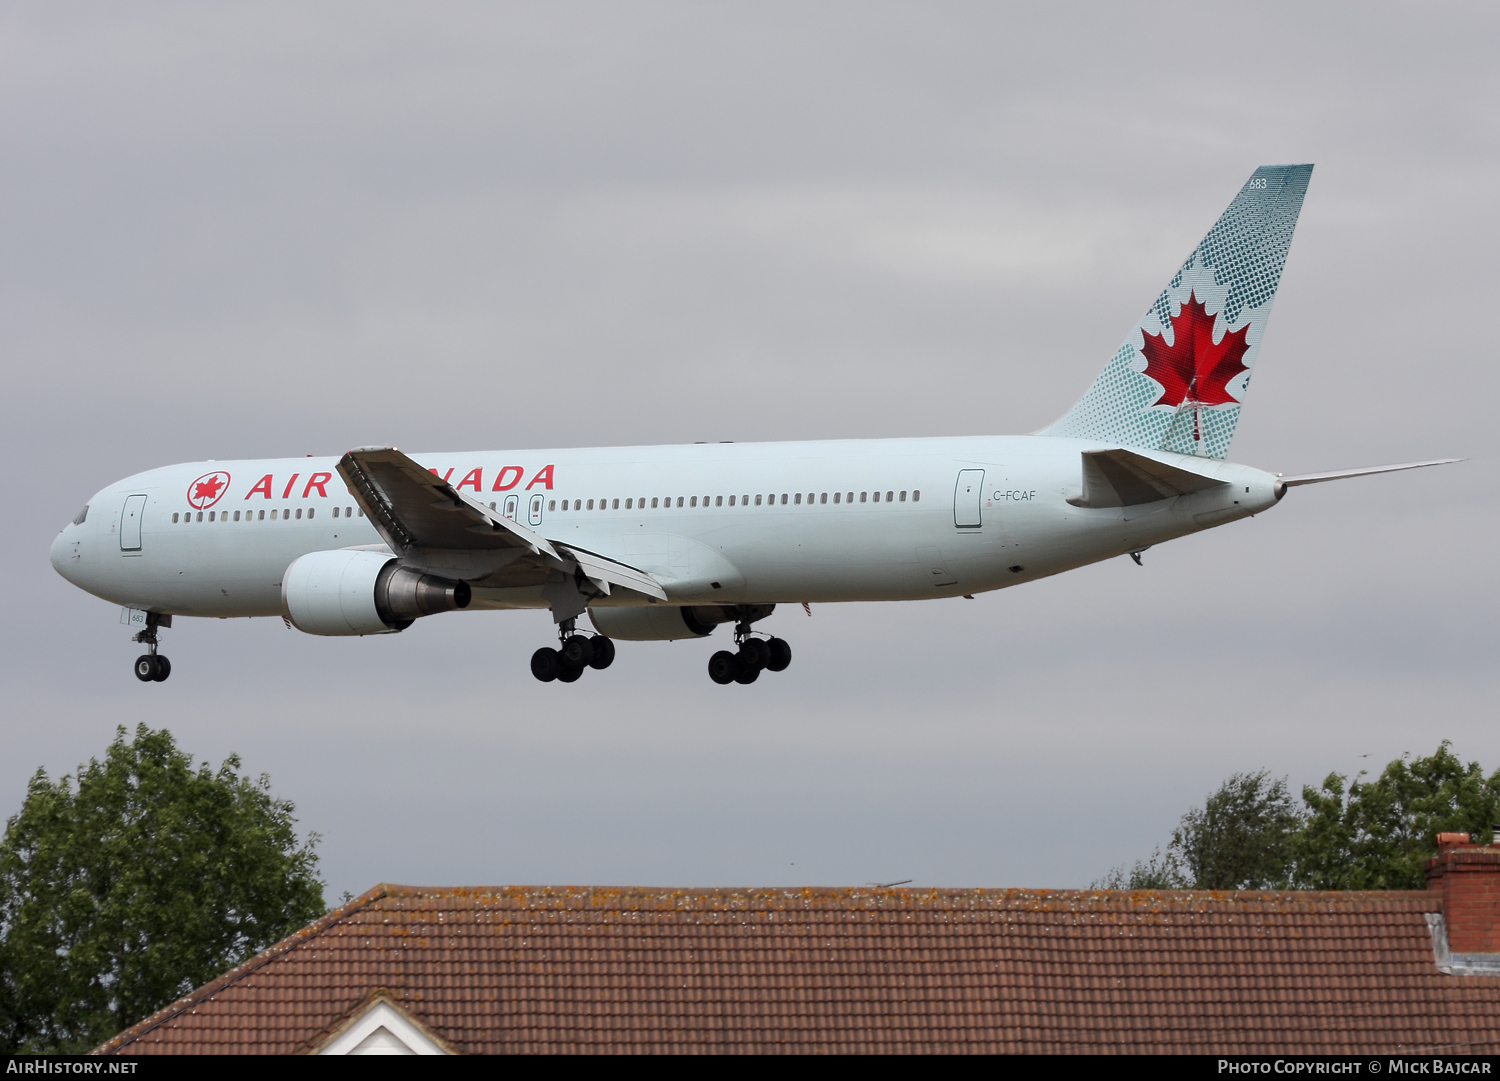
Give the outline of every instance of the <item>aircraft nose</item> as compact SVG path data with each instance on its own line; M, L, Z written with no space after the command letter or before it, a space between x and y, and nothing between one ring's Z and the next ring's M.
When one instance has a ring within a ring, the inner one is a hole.
M72 577L70 572L75 561L72 558L73 546L69 536L70 529L65 528L53 541L50 548L50 561L55 570L63 577L71 581Z

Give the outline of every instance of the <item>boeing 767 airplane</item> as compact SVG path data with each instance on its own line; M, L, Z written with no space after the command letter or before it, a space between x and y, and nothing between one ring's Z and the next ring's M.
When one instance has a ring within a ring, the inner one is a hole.
M392 447L357 448L340 457L188 463L136 474L98 492L52 543L51 563L70 582L117 605L148 651L134 663L140 681L165 681L171 665L158 651L159 633L177 617L279 617L310 635L364 635L402 632L421 617L463 609L548 609L560 644L536 650L530 665L537 680L571 682L614 661L614 642L708 637L719 624L732 624L735 649L714 652L707 667L714 682L748 684L791 663L790 645L753 629L780 603L929 600L1001 589L1128 553L1268 510L1296 485L1451 462L1456 458L1285 477L1226 460L1313 166L1259 167L1132 330L1081 399L1055 423L1031 435L406 454ZM595 633L580 632L576 619L587 612Z

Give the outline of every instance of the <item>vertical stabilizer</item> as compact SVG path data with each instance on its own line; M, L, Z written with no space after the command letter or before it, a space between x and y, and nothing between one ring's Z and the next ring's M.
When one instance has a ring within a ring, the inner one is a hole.
M1191 254L1085 394L1064 417L1038 434L1091 439L1223 459L1231 442L1313 167L1305 164L1259 167L1210 231Z

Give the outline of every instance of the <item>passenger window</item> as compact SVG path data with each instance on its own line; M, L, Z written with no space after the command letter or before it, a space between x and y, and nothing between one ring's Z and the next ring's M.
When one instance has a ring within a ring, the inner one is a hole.
M659 504L659 497L654 497L651 502L652 509L658 508Z
M587 503L587 509L591 511L594 509L594 499L589 499Z
M845 498L845 502L850 503L854 502L854 492L847 492Z
M340 514L340 508L334 507L332 510L332 515L334 518L338 518ZM490 508L493 509L493 506Z
M260 510L258 513L258 520L265 520L266 513L265 510Z
M277 520L278 516L278 513L276 509L271 510L271 520ZM200 516L201 518L201 511Z
M914 502L919 501L920 497L920 490L913 490L912 495L912 501Z
M838 492L834 492L833 502L838 505L841 501L841 497L842 493Z
M314 518L316 507L312 508L309 508L307 512L307 517L310 519Z
M677 507L681 509L684 505L684 497L677 497Z
M628 510L633 508L633 498L627 498L625 505L626 509Z
M800 492L796 494L794 502L796 505L800 505L802 502L802 495Z
M240 518L240 512L235 510L234 515L234 520L239 522Z
M617 510L619 509L619 499L615 498L612 502L612 509Z
M820 504L826 504L828 501L828 493L824 492L826 493L821 493L820 500L819 499Z
M867 492L860 492L860 503L865 503L867 500Z
M556 500L550 500L548 506L548 510L553 512L556 508Z
M755 498L755 505L758 506L762 505L762 495L757 494Z
M698 497L695 496L690 498L689 505L691 507L697 507L698 501Z
M582 501L577 499L573 500L573 509L576 511L582 509Z
M899 501L904 502L907 500L907 492L903 489L899 494Z
M782 493L780 501L781 505L787 505L788 501L788 496L786 493Z
M296 510L296 517L300 520L303 515L303 511L301 507Z
M212 523L215 519L215 512L211 511L210 510L208 519Z
M723 496L715 496L715 507L723 507Z
M172 520L173 524L177 524L179 521L179 513L173 513Z
M887 503L893 501L894 492L888 490L885 497Z

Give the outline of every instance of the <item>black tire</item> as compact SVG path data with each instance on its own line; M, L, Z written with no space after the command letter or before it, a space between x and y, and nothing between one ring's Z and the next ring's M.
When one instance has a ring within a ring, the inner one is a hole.
M577 681L581 676L584 670L583 668L578 668L564 664L558 673L557 678L558 682L571 683Z
M615 658L615 646L612 640L607 637L597 636L590 640L594 656L588 664L596 670L603 670L608 668L613 662Z
M171 664L168 658L162 655L157 655L155 659L157 667L157 674L153 677L155 682L164 682L169 676L171 672Z
M593 645L587 636L576 634L566 639L559 650L562 660L567 666L581 670L592 662L594 654Z
M735 654L724 650L712 654L708 664L708 671L711 679L717 684L726 685L734 681L738 668L738 661Z
M557 679L563 666L558 651L549 647L544 647L536 650L531 659L531 671L536 679L543 682L550 682Z
M767 670L774 672L784 671L791 664L792 654L791 648L785 640L773 637L766 643L769 653L769 660L766 666Z
M134 672L137 679L143 682L151 682L156 680L157 667L155 659L152 655L140 655L134 664Z
M747 638L741 645L739 655L742 666L759 670L767 667L770 659L770 654L768 646L762 639Z
M737 662L737 669L734 681L740 684L746 685L756 682L762 669L757 665L748 665L742 662Z

